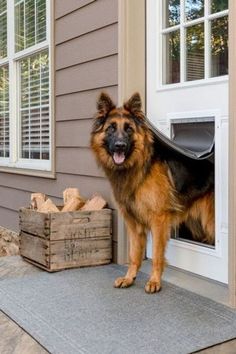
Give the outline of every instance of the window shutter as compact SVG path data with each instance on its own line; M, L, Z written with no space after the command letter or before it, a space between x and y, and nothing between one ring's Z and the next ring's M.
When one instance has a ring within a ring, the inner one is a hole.
M33 55L20 61L20 86L21 90L20 105L21 131L21 157L29 159L40 159L49 160L49 139L50 137L49 130L49 68L48 51L44 51L38 54Z

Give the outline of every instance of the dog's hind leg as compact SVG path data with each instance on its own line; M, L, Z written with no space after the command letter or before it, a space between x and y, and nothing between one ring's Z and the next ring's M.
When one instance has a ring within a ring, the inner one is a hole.
M214 197L214 192L210 192L205 195L194 202L194 203L188 212L190 218L189 222L187 219L187 224L192 232L193 238L200 242L204 242L211 245L215 245L215 220ZM199 221L201 226L202 230L201 232L197 232L197 228L195 227L196 221L194 224L194 220Z
M152 238L152 268L151 275L149 280L145 286L145 291L148 293L153 293L158 292L161 288L161 278L165 265L165 250L167 241L169 237L170 225L169 217L166 215L161 216L163 217L158 217L153 221L153 225L151 226Z
M203 197L203 203L202 201L203 206L201 209L201 219L202 225L206 235L206 242L211 245L215 245L215 217L214 198L214 194L213 192L206 195L204 199Z
M143 256L146 243L146 235L145 228L141 225L137 223L131 218L125 218L129 239L130 247L129 254L130 258L130 262L127 273L124 277L120 277L115 280L114 287L119 288L125 288L131 286L134 282L138 271L142 263Z

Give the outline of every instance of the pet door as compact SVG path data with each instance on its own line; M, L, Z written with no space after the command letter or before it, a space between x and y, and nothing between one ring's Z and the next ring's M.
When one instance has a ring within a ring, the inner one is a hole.
M214 145L214 118L208 117L204 118L190 118L171 120L170 129L171 127L171 138L175 144L181 147L197 154L202 155L213 149ZM193 235L187 225L184 223L179 227L172 230L171 237L173 239L180 240L191 243L199 244L207 247L214 248L214 246L208 244L204 241L201 242L201 236L197 239ZM210 159L214 164L214 155L212 155Z

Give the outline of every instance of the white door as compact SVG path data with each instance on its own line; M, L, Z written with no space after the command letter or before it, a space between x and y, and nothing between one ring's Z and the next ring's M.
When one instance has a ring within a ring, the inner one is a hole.
M194 243L180 237L170 240L167 252L168 264L224 283L228 283L228 139L228 0L147 0L147 116L161 131L170 136L172 122L197 120L204 121L214 120L215 128L215 192L216 240L215 247ZM147 255L151 258L151 240L148 241Z

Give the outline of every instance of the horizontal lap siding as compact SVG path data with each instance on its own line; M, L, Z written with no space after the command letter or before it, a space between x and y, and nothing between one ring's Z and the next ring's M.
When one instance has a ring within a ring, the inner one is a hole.
M87 147L89 146L91 126L92 124L92 119L79 119L81 120L62 121L58 121L57 123L56 140L56 146L61 148L64 147Z
M56 50L56 61L55 65L57 70L74 65L105 57L113 54L117 54L117 35L118 27L117 23L105 27L68 41L61 44L57 45Z
M2 226L6 228L14 231L18 231L18 212L16 211L11 210L4 207L0 206L0 219L1 217L0 223L1 221L0 226Z
M55 0L55 113L56 129L55 133L56 141L55 151L56 159L56 179L51 179L4 173L0 173L0 225L14 230L18 229L18 208L29 204L30 193L37 191L45 193L58 204L60 204L63 190L69 186L79 188L83 196L87 198L96 192L101 193L108 201L110 206L115 207L109 184L103 173L97 166L89 147L90 132L96 107L96 100L101 90L106 91L117 101L118 89L118 0L71 0L67 1ZM113 241L114 252L116 252L116 234Z
M118 65L117 60L117 55L112 55L112 56L104 58L99 59L78 65L67 68L57 71L56 80L57 80L56 91L56 96L63 95L67 95L72 93L86 90L90 90L96 88L102 88L105 86L112 86L116 85L118 80L117 75L117 69Z
M0 194L2 199L1 206L11 210L14 211L18 211L20 207L25 206L29 206L30 202L30 196L31 192L28 190L24 190L8 188L0 186ZM57 197L52 197L52 199L56 204L60 205L62 201L62 199Z
M56 20L55 27L55 41L57 45L64 42L83 35L109 25L113 23L117 23L118 19L118 0L98 0L74 11L63 17ZM62 0L56 0L56 3L60 2Z
M33 192L40 191L46 194L51 198L54 199L62 196L63 190L68 186L80 188L82 195L87 198L91 195L94 185L94 177L86 176L81 176L70 174L57 173L57 177L55 180L51 179L40 178L20 175L16 177L16 175L0 173L0 184L1 206L17 211L19 206L28 205L30 193ZM108 181L102 177L96 177L96 191L105 197L110 205L113 205L112 198L109 187ZM17 191L25 192L28 195L24 196L23 194L19 195ZM7 199L15 197L14 203ZM7 190L6 195L2 193L3 188ZM14 195L15 190L16 194Z
M56 2L55 11L55 19L68 15L69 13L77 10L84 6L85 6L97 0L68 0L66 1L60 0Z
M96 167L97 165L90 149L91 148L72 148L65 147L61 148L56 148L56 160L57 172L88 176L103 177L104 175L102 171Z
M56 100L56 121L75 120L84 119L93 117L95 112L95 102L101 89L100 87L99 89L95 89L91 90L73 93L73 94L58 96ZM115 98L117 97L117 84L112 87L104 87L103 89Z

